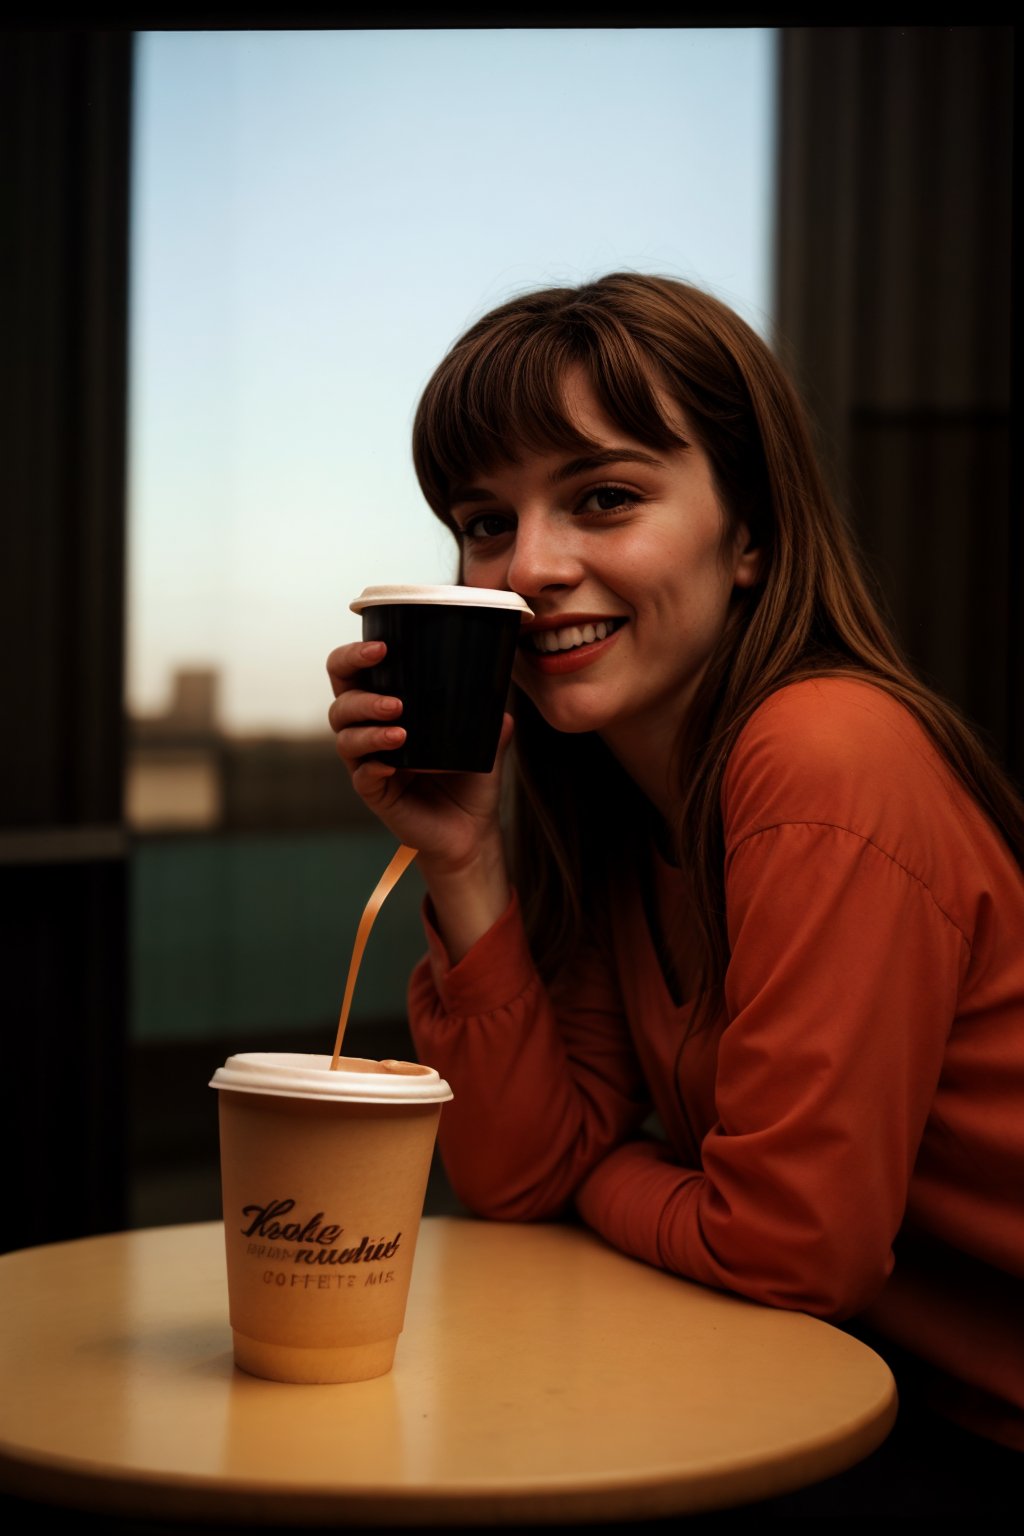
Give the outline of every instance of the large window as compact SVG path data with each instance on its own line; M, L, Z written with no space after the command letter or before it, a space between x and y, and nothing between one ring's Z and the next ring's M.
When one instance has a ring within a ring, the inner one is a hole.
M454 550L423 504L412 473L408 434L419 391L448 345L475 316L517 291L627 268L677 275L710 287L767 332L773 166L773 34L759 29L631 29L148 33L137 39L131 318L128 814L134 829L132 1030L152 1052L191 1042L211 1059L224 1046L297 1041L328 1050L358 915L391 847L353 799L327 730L326 652L359 631L347 604L369 581L452 579ZM406 974L419 948L416 877L411 871L379 918L359 980L352 1025L372 1031L401 1028Z

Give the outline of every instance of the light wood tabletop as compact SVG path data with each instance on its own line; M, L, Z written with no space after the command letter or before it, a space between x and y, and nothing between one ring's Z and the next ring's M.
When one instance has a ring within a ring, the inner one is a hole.
M6 1386L0 1405L0 1489L18 1496L137 1517L356 1525L457 1525L633 1519L720 1508L782 1493L840 1472L872 1451L886 1436L897 1412L894 1381L885 1363L861 1342L808 1316L765 1308L684 1281L619 1255L582 1228L553 1225L517 1226L440 1216L423 1221L404 1330L390 1375L346 1385L294 1386L249 1377L232 1365L221 1224L159 1228L31 1249L0 1257L0 1364Z

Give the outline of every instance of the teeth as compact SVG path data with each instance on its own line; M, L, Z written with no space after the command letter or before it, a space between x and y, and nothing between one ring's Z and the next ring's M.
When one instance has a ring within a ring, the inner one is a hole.
M572 625L557 629L538 632L531 636L533 647L540 652L554 653L574 648L606 638L617 626L617 621L604 621L588 622L580 626Z

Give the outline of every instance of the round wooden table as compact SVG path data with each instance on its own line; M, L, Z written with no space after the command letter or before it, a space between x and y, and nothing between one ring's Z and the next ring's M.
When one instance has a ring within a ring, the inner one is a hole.
M446 1217L422 1223L405 1327L391 1375L355 1385L291 1386L250 1378L232 1366L221 1224L164 1228L99 1237L8 1254L0 1260L0 1364L6 1386L0 1405L0 1488L19 1497L138 1517L357 1525L436 1525L623 1520L711 1509L775 1495L832 1475L864 1457L882 1441L896 1416L895 1386L885 1362L860 1342L808 1316L768 1309L675 1278L619 1255L583 1229L552 1225L514 1226Z

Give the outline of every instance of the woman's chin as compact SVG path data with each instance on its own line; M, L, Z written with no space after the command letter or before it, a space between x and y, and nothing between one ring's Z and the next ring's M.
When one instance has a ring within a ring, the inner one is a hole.
M544 700L524 689L534 706L545 722L551 729L561 734L576 735L592 733L600 730L604 721L596 712L568 707L557 701Z

